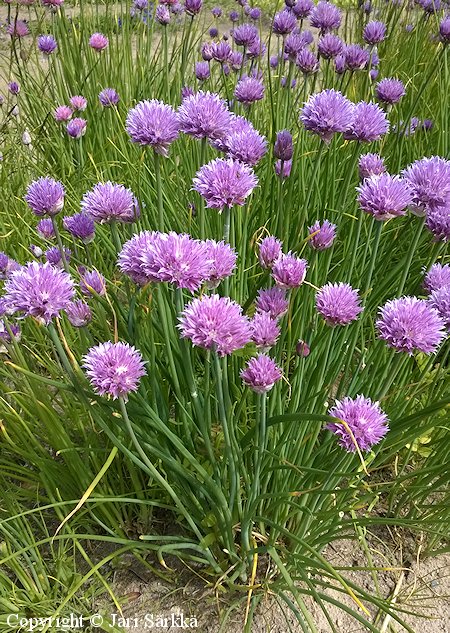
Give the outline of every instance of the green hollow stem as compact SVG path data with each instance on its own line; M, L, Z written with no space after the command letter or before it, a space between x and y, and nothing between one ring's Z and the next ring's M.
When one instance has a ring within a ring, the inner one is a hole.
M52 216L51 220L58 246L61 256L61 258L65 272L69 274L69 268L64 249L61 237L55 216Z
M223 378L219 355L215 349L212 353L216 382L216 394L218 402L219 411L219 415L224 435L225 451L229 474L230 486L229 505L232 509L236 501L237 489L238 473L236 473L236 463L234 457L228 418L226 411L223 386Z
M128 415L125 401L121 396L119 399L120 408L126 429L139 456L149 471L155 479L168 493L175 503L178 508L185 518L198 539L202 540L202 536L197 527L179 498L173 489L166 480L159 472L150 460L140 444L137 438Z
M158 227L160 231L164 231L164 216L163 197L162 193L161 170L161 159L160 155L155 152L154 155L154 159L156 182L157 197L158 219Z
M170 90L169 75L168 52L168 44L167 27L165 24L163 27L163 57L164 69L165 91L167 103L170 103Z
M250 539L252 527L252 523L251 516L255 514L256 508L256 502L261 491L261 477L262 463L266 448L267 440L267 392L257 395L258 401L257 405L256 428L256 446L254 464L254 472L247 507L246 517L243 521L241 530L242 534L242 543L244 550L248 555L250 548Z
M122 250L122 246L120 238L118 231L117 222L113 220L110 224L111 228L111 232L115 248L118 254Z
M366 282L365 291L366 295L368 293L371 287L372 278L377 258L377 255L381 237L381 234L383 226L383 222L378 220L372 219L375 224L375 235L373 243L370 265Z
M403 292L408 275L414 255L415 255L420 238L421 237L425 218L420 218L418 222L418 226L415 233L413 240L411 242L406 261L404 267L402 276L397 293L398 296L401 296Z
M224 242L229 243L230 233L231 214L231 210L229 207L225 207L223 211L224 220L223 225L223 238Z

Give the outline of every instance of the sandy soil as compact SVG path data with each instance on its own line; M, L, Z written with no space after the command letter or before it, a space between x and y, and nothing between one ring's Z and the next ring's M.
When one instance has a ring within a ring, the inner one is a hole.
M420 547L415 551L406 551L400 540L387 546L385 541L379 537L370 539L369 544L374 565L385 569L377 573L378 591L371 573L364 571L354 570L342 572L348 580L357 583L367 591L385 598L394 598L398 608L412 613L398 613L415 633L450 633L450 555L446 554L435 558L421 559ZM235 612L221 630L217 598L194 577L180 578L173 584L168 584L144 570L134 567L130 569L116 572L112 587L121 604L126 621L116 621L120 630L141 633L151 630L173 632L181 630L193 630L204 633L242 633L245 600L240 613ZM292 614L272 597L268 596L262 600L257 610L252 627L252 633L299 633L303 631ZM340 541L328 547L323 555L336 566L362 567L368 564L358 542ZM337 630L341 633L362 633L367 630L351 616L333 605L328 605L328 613ZM370 620L381 633L398 633L407 630L396 622L369 607L371 614ZM319 605L312 600L306 600L307 604L319 633L333 633ZM327 591L328 595L342 600L342 594L335 591ZM343 601L354 610L355 604L349 596ZM226 606L223 602L221 606L224 613ZM108 612L108 608L104 606L102 610Z

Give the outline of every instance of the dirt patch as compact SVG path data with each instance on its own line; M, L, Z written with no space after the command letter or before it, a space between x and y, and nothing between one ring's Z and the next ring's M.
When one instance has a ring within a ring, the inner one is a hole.
M373 572L362 569L368 565L367 554L357 541L337 541L324 551L324 557L338 569L348 582L357 584L369 594L394 600L399 609L398 614L415 633L450 633L450 554L421 559L420 547L413 553L377 537L370 536L367 541L373 566L379 571ZM124 621L116 616L115 623L119 630L143 633L152 630L172 632L182 629L206 633L242 633L245 608L245 597L221 629L219 613L224 614L228 608L226 602L210 588L206 588L199 576L181 571L171 584L150 573L146 569L134 566L116 572L111 586L122 607ZM303 630L290 610L273 596L267 595L261 601L256 611L251 633L299 633ZM362 633L368 630L352 616L328 602L326 612L339 633ZM369 620L380 633L398 633L407 629L366 602L370 615ZM308 597L305 602L311 614L318 633L332 633L332 629L320 606ZM323 594L341 601L352 609L363 615L350 595L334 590L322 590ZM101 609L103 613L114 613L114 609L103 605Z

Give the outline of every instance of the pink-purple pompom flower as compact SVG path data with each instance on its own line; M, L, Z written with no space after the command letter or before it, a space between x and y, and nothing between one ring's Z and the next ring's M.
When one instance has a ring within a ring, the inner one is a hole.
M215 349L220 356L228 355L245 346L251 339L252 329L248 318L242 314L242 307L228 298L216 294L209 296L205 295L190 302L179 316L179 328L183 337L191 340L193 345L207 349Z
M129 344L124 342L112 343L108 341L91 348L83 358L83 365L90 383L97 394L115 399L120 398L127 400L129 392L137 391L141 379L146 373L141 353Z
M434 353L445 336L444 324L438 312L425 301L414 297L401 297L387 302L380 310L379 318L376 322L380 338L387 342L389 347L412 355L415 351L427 354Z
M272 389L275 384L282 378L282 372L274 360L265 354L261 354L256 357L251 358L248 362L246 367L242 370L240 375L245 385L257 393L262 394L266 393Z
M339 444L348 452L355 452L358 448L362 451L369 450L380 441L388 433L388 420L387 416L380 407L379 402L373 402L361 394L354 399L345 396L341 401L336 400L335 405L327 412L331 416L338 419L329 424L325 427L337 436Z

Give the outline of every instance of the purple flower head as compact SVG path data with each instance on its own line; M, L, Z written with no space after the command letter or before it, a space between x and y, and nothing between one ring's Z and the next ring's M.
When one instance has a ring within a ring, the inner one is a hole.
M310 352L310 348L308 344L304 341L300 339L297 343L296 346L296 354L300 357L301 357L305 358L309 356Z
M326 59L333 59L343 52L344 46L343 42L338 36L331 33L327 33L321 37L318 42L318 51L321 56Z
M243 77L237 84L235 90L235 96L237 100L245 105L249 105L264 98L264 85L260 80L254 77Z
M204 42L201 47L200 51L202 57L204 61L211 61L213 58L213 43L209 42Z
M256 312L251 322L252 332L252 340L260 351L266 352L277 343L280 332L280 328L276 320L271 317L268 312Z
M148 0L134 0L133 3L133 8L137 10L138 11L144 11L148 6Z
M160 4L156 6L155 17L155 18L157 22L164 26L168 24L169 24L171 18L169 9L166 5Z
M295 62L297 56L300 51L306 46L305 39L302 33L294 31L286 37L284 45L284 52L288 57L291 61Z
M222 211L225 206L230 208L235 205L243 206L246 199L257 185L258 181L252 169L246 165L233 159L214 159L205 165L197 172L196 176L193 180L193 189L200 193L206 201L206 206L212 208L216 208Z
M77 139L81 138L85 133L87 124L86 120L77 117L69 121L66 127L66 131L70 137Z
M422 7L425 13L430 15L434 13L436 13L441 10L442 4L441 5L441 0L418 0L418 4Z
M318 135L324 142L329 143L335 133L344 132L350 128L354 119L354 104L349 101L342 93L333 89L327 89L319 93L311 95L301 111L300 118L305 128L313 133Z
M430 119L424 119L422 123L422 127L424 131L428 132L429 131L433 128L433 121Z
M401 80L390 78L386 78L377 83L375 89L376 97L384 103L392 105L399 102L400 100L406 93L404 84Z
M96 296L94 295L104 296L106 293L106 283L105 279L102 274L94 269L90 271L83 270L80 276L80 280L79 284L82 294L86 296Z
M360 157L358 165L359 169L359 173L361 180L369 177L373 175L379 175L385 173L386 169L383 158L377 154L373 153L367 153Z
M235 27L232 31L232 36L236 45L246 47L250 46L257 37L258 39L258 29L252 24L245 23Z
M52 220L49 218L45 218L40 220L36 226L37 232L41 238L46 239L51 239L55 237L55 233Z
M423 211L429 208L437 206L447 206L450 199L450 161L437 156L433 156L429 158L423 158L415 162L402 172L402 176L405 178L412 188L413 192L413 204L419 209Z
M334 61L334 65L336 74L340 75L345 73L346 69L345 55L344 54L340 54L335 57Z
M434 241L439 242L446 242L450 241L450 199L447 206L441 206L431 207L427 212L425 223L426 228L433 234Z
M193 95L184 99L178 110L177 118L180 131L185 133L198 139L206 138L211 139L218 139L227 135L229 130L230 122L230 113L225 103L217 94L208 92L199 91Z
M397 350L405 352L411 355L416 351L428 354L435 352L445 335L444 324L437 311L431 307L426 301L413 297L403 297L389 301L380 309L379 318L376 322L380 338L387 342L388 346Z
M100 92L98 97L100 104L104 107L111 107L115 106L120 102L120 98L118 94L115 89L111 88L105 88Z
M56 108L53 113L54 118L58 122L64 122L68 121L72 117L73 113L72 109L68 106L64 105L61 105Z
M439 30L440 37L441 41L445 44L448 44L450 41L450 15L448 15L442 19L440 23Z
M49 177L41 177L29 185L25 196L25 200L30 208L37 216L41 217L46 215L53 216L57 214L62 210L64 203L64 197L65 193L63 185L59 182Z
M198 14L201 10L202 6L202 0L185 0L184 4L186 13L193 16Z
M42 0L42 4L45 6L55 9L59 7L63 4L64 0Z
M276 138L273 151L274 157L280 160L284 161L288 161L292 159L293 153L293 142L291 133L287 130L283 130L278 132Z
M309 245L315 250L321 251L329 248L332 246L336 236L336 226L327 220L323 220L322 224L318 221L308 228L309 236L310 236Z
M273 32L277 35L286 35L293 31L296 26L296 18L293 12L287 9L283 9L274 16L272 28Z
M405 215L406 209L412 202L412 191L407 181L397 176L392 176L388 173L384 173L379 175L374 175L366 178L360 186L356 188L359 194L358 201L362 210L370 214L377 220L384 221L398 216Z
M211 50L212 58L222 64L226 63L229 59L232 52L230 45L225 41L223 40L219 42L211 42Z
M282 242L274 236L268 236L261 241L259 248L259 262L261 266L266 269L270 269L278 258L279 258L282 252Z
M5 284L5 301L9 312L23 312L25 316L33 316L47 324L63 310L70 302L74 293L73 282L69 275L48 263L31 262L11 273Z
M129 392L137 391L141 377L146 374L143 361L140 352L128 344L123 342L113 343L109 341L91 348L83 358L83 367L91 385L97 394L115 399L120 398L127 400Z
M9 258L7 254L3 252L0 252L0 275L2 279L4 278L7 271L8 266L9 262Z
M108 46L109 42L108 38L104 34L100 33L95 33L90 36L89 40L89 44L91 48L97 52L101 52L103 50Z
M192 96L195 94L195 90L190 86L186 85L182 87L181 92L182 101L183 101L187 98Z
M306 260L298 258L290 252L287 254L281 254L279 258L274 263L272 269L272 276L279 287L286 289L294 288L299 286L304 282L308 265Z
M282 371L271 357L261 354L256 357L251 358L248 362L244 370L241 371L240 375L245 385L257 393L262 394L270 391L273 387L282 377Z
M229 18L232 23L240 21L239 20L239 13L236 11L234 10L229 13Z
M2 319L0 322L0 341L7 344L11 342L11 333L15 340L19 341L21 337L21 333L20 328L17 324L9 324L9 331L7 328L4 320ZM6 351L4 347L0 345L0 351L2 352Z
M185 8L180 2L176 1L175 3L171 4L171 12L175 15L180 15L185 12Z
M281 160L277 160L275 163L275 172L278 177L284 179L289 177L291 172L292 166L292 162L291 160L282 162Z
M232 69L232 70L236 72L240 70L242 66L244 58L243 54L239 51L232 51L231 55L230 56L229 63Z
M311 26L319 29L322 35L330 31L337 30L340 26L342 17L341 12L337 7L330 2L320 0L316 6L311 11L309 17Z
M274 69L277 68L277 67L279 63L279 57L277 56L271 56L270 59L270 67Z
M371 69L369 72L369 76L371 80L371 81L375 81L377 78L379 74L379 71L376 69Z
M8 89L11 94L16 96L17 95L19 94L20 90L20 86L17 82L13 81L8 84Z
M151 276L155 271L158 281L172 283L178 288L185 288L193 292L199 289L203 282L208 279L211 271L212 263L209 250L205 242L193 239L188 235L172 232L168 233L160 233L152 244L153 248L148 259L143 256L142 265L143 273Z
M429 305L437 311L444 323L448 333L450 330L450 284L433 291L432 292L428 300Z
M313 0L297 0L297 1L292 8L292 10L297 19L302 20L308 18L314 6Z
M319 290L316 295L316 309L324 318L328 325L333 326L342 325L346 325L355 320L363 309L360 304L360 298L358 294L358 290L353 289L348 283L328 283Z
M296 58L296 64L299 69L306 75L317 72L319 69L319 61L316 56L312 51L307 48L303 48L298 54Z
M55 39L52 35L42 35L38 37L38 47L40 51L46 55L52 54L57 48L57 43Z
M92 319L91 311L88 305L84 301L80 300L75 300L67 305L65 309L68 318L71 325L78 328L86 326Z
M258 8L258 7L254 7L250 9L249 16L252 20L257 21L260 19L261 15L261 9Z
M353 72L355 71L364 69L367 65L369 61L370 57L369 51L363 48L358 44L350 44L345 47L344 53L346 69Z
M157 268L153 264L154 260L153 256L155 249L155 243L159 238L160 233L148 231L144 231L135 235L124 244L118 258L118 266L121 271L132 279L133 282L143 286L150 282L160 281L157 277ZM148 272L144 272L144 265L146 270Z
M71 97L69 101L71 106L73 110L79 111L83 111L86 109L87 105L87 99L83 96L79 95L78 95Z
M50 264L54 266L59 268L63 268L63 262L61 252L59 248L55 247L50 247L45 253L46 261ZM64 248L64 255L67 263L70 261L71 253L70 249Z
M63 227L74 237L81 240L82 242L86 244L92 241L95 235L95 225L91 216L82 212L69 216L63 217Z
M216 288L223 279L231 275L235 269L237 256L233 248L228 244L222 241L218 242L214 240L207 240L205 244L207 249L207 258L210 262L210 268L207 280L207 284L210 289Z
M204 81L208 79L210 75L210 70L208 62L204 61L205 62L197 62L195 66L195 72L196 78L200 81Z
M243 347L250 341L252 330L248 318L242 314L242 307L228 298L215 294L210 296L204 295L200 298L192 300L186 307L179 317L179 328L183 337L191 340L193 345L209 349L216 349L218 354L222 356L230 354L234 351Z
M246 164L252 166L256 165L266 153L267 149L267 141L252 125L246 131L231 133L226 140L229 156Z
M385 39L386 35L386 26L383 22L379 21L369 21L363 31L363 38L366 43L372 46L377 44L381 42Z
M439 263L437 263L432 265L432 266L426 275L423 286L428 293L430 293L446 286L450 286L450 264L443 265Z
M11 38L21 38L26 36L30 34L30 31L26 22L22 20L15 18L14 22L7 24L7 31Z
M84 194L81 204L82 211L89 216L96 222L102 223L114 221L129 223L135 222L139 215L139 207L136 199L133 193L122 185L120 185L109 181L105 183L98 183L89 191Z
M260 312L267 312L272 319L277 319L282 317L287 312L289 304L285 290L277 286L270 288L258 290L258 295L255 304L256 310Z
M126 123L126 129L132 141L141 145L150 145L157 154L167 156L170 144L178 138L178 117L173 107L160 101L154 99L140 102L128 112Z
M222 16L222 9L218 6L211 8L211 12L213 16L213 17L218 18Z
M372 142L379 139L389 131L389 122L385 113L376 103L367 103L362 101L354 105L354 119L351 126L344 134L344 138L348 140L355 140L361 142Z
M327 413L338 420L327 425L326 428L336 435L340 446L348 452L356 452L356 444L360 450L366 451L381 441L388 431L388 419L385 413L381 410L379 402L373 402L361 394L354 399L346 397L340 401L336 400L334 406Z
M266 47L264 43L257 37L249 46L246 52L246 56L250 59L255 59L263 56L266 51Z

